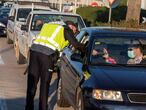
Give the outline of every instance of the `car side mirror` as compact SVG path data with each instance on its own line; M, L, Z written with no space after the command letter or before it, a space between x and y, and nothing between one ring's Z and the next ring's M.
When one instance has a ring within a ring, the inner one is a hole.
M29 30L28 29L27 25L21 25L21 30L25 31Z
M71 60L73 61L82 62L83 60L81 56L81 54L77 53L73 53L71 56Z
M12 21L14 21L15 17L13 16L9 16L8 19Z

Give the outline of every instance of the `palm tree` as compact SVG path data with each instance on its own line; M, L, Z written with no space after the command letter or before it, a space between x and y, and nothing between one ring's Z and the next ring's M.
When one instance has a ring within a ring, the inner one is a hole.
M137 21L139 23L140 22L140 18L141 6L141 0L128 0L128 8L127 12L126 21L133 20Z

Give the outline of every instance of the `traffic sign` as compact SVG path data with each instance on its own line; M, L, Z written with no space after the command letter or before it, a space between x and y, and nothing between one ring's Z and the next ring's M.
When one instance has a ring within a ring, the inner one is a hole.
M110 6L116 1L114 0L108 0Z
M104 5L109 8L115 8L119 5L121 0L103 0Z
M91 3L90 6L94 7L98 7L99 6L97 2L95 1Z

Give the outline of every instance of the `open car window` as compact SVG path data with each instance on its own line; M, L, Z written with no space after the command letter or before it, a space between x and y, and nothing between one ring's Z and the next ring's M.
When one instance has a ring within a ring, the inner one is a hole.
M134 38L122 37L123 36L119 37L109 37L101 36L103 37L99 37L95 38L93 43L92 48L90 55L90 60L91 64L98 65L102 64L119 65L124 65L129 66L127 65L132 66L141 65L146 65L146 39L141 38L137 38L133 37Z
M83 31L81 31L76 37L77 41L85 45L86 46L88 44L89 40L89 34L87 32ZM73 52L74 53L81 53L79 51L75 49L71 44L69 47Z

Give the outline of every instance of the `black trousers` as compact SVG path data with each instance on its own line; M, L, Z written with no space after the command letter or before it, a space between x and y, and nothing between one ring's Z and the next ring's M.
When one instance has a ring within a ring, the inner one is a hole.
M48 98L49 88L52 76L52 72L49 71L54 69L54 65L57 61L57 57L56 53L49 55L45 55L45 54L33 51L30 51L30 61L28 71L27 88L26 105L25 110L34 110L34 98L36 93L37 87L37 85L40 79L40 87L39 104L39 110L48 110Z

